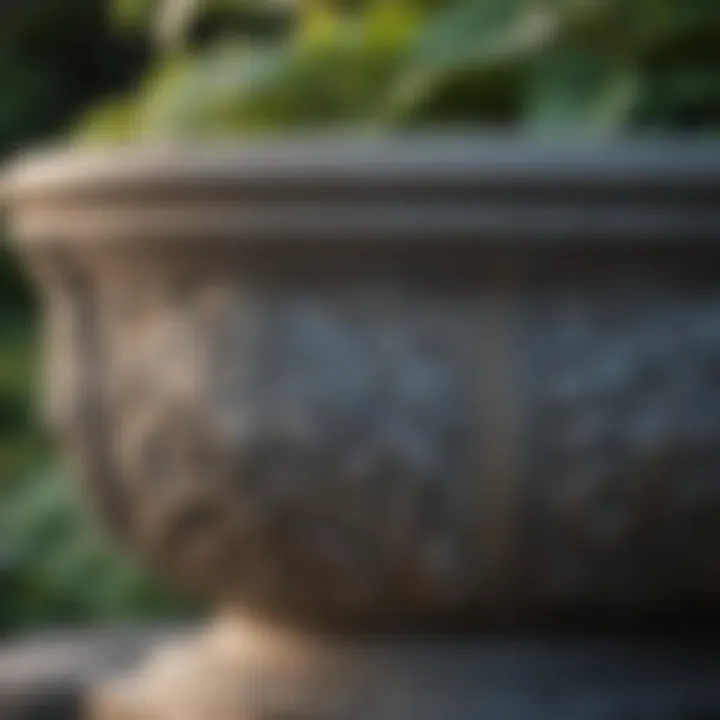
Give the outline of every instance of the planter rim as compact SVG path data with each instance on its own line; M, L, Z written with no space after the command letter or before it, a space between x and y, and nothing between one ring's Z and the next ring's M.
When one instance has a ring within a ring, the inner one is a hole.
M686 136L554 141L508 136L405 135L381 137L283 138L232 144L134 146L97 150L59 150L30 153L17 159L0 181L0 200L24 221L19 236L47 239L50 228L58 234L73 230L77 238L101 235L108 238L142 235L185 237L202 233L208 237L337 236L338 232L360 238L382 231L386 236L541 237L567 239L580 233L587 239L627 236L636 239L717 239L720 222L720 139Z
M699 139L692 136L669 136L665 138L638 138L553 141L520 137L475 135L457 136L429 135L405 135L384 137L304 138L290 137L224 144L133 146L98 149L53 149L26 153L11 164L2 181L3 198L13 203L85 192L91 197L95 192L153 181L170 189L189 184L238 183L245 186L286 179L300 184L325 179L336 181L376 181L378 173L390 173L394 179L438 184L446 179L524 183L589 183L676 184L688 182L702 184L720 181L720 138Z

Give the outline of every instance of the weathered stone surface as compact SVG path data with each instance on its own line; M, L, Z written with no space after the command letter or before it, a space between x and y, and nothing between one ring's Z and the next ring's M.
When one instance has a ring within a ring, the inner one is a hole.
M170 646L141 671L118 683L100 686L90 697L91 720L167 720L178 717L195 719L211 717L221 720L299 718L318 720L601 720L684 720L720 717L719 661L715 646L709 639L555 639L399 638L391 639L306 637L255 626L228 627L227 622L214 629L214 634Z
M0 648L0 717L4 720L80 720L87 716L87 693L94 684L126 671L141 660L151 646L159 641L163 642L173 635L173 631L155 627L136 628L51 632L4 643ZM177 636L181 637L181 631L174 631Z
M572 273L558 273L556 287L545 291L533 281L496 287L466 276L454 289L435 285L433 269L418 269L408 282L379 282L365 275L341 282L258 282L237 267L190 267L188 256L142 268L139 257L110 254L86 276L96 278L97 290L82 295L60 282L50 316L77 329L61 331L50 354L55 368L72 367L80 380L62 383L52 413L59 428L79 447L110 524L162 567L212 596L287 616L334 621L449 621L456 616L493 617L508 610L527 615L538 609L624 613L648 606L710 605L720 594L720 570L714 558L720 543L720 385L720 293L709 283L693 288L683 273L641 276L621 285L599 272L593 288L569 284Z
M300 718L370 720L425 720L615 720L713 720L720 717L720 665L717 640L707 634L677 638L589 638L445 639L323 640L221 624L208 635L192 630L172 630L150 627L118 630L77 631L35 637L0 648L0 716L5 720L173 720ZM155 659L143 662L136 673L125 675L149 651Z
M720 144L701 142L535 145L514 141L387 140L310 144L279 143L251 148L50 160L19 169L12 179L13 225L47 300L51 376L48 413L79 465L101 514L117 536L174 576L228 606L291 621L351 627L357 640L334 651L318 637L322 673L298 675L288 707L245 706L257 656L239 634L227 631L234 661L203 643L186 645L168 659L171 684L152 701L132 684L99 710L101 720L137 699L159 719L186 701L192 720L208 716L203 687L235 689L227 717L305 713L322 695L332 717L419 718L542 717L545 681L552 687L551 718L661 717L684 707L672 691L687 666L695 679L708 677L690 662L652 676L641 704L632 692L642 673L623 676L608 706L589 690L560 703L561 677L592 685L600 666L572 652L545 677L535 661L508 665L474 645L467 656L435 639L405 655L404 639L356 648L367 629L436 629L440 626L566 627L573 618L599 629L606 618L645 622L650 617L697 620L703 608L717 621L720 596L720 293ZM378 706L352 705L367 668L374 679ZM716 698L691 682L692 711L716 710ZM269 661L267 698L278 698L278 668ZM154 666L147 685L162 688L165 670ZM270 642L271 657L284 656L287 646Z
M527 452L529 495L527 510L534 551L530 558L532 586L548 604L585 603L607 608L660 606L701 598L710 606L720 595L720 567L717 561L720 530L720 295L717 288L664 285L647 286L649 278L639 277L633 285L616 283L593 289L559 291L533 296L527 357L532 399L526 406L530 417Z
M71 353L104 358L92 421L84 426L78 410L88 383L56 407L55 423L83 449L83 433L97 432L100 415L107 435L99 440L109 472L95 478L96 491L114 521L120 500L129 527L119 529L177 576L224 600L236 599L285 613L371 618L375 615L436 612L469 604L476 593L474 531L479 484L476 450L471 341L478 328L467 302L396 291L391 287L267 292L228 278L204 278L177 297L174 286L160 292L151 272L131 277L115 270L94 298L97 328L78 342L97 342L99 350L79 349ZM56 306L77 302L61 291ZM146 298L136 313L127 306L139 297Z

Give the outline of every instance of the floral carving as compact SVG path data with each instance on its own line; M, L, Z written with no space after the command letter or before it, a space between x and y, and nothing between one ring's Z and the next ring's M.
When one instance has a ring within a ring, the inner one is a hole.
M641 603L662 606L665 602L720 595L720 577L714 551L720 542L720 408L716 399L720 396L720 301L706 290L656 291L621 287L601 292L572 295L561 294L537 303L534 321L535 422L531 436L533 521L538 548L532 572L541 595L553 601L586 602L614 608Z
M103 315L108 442L123 498L130 510L133 541L147 554L182 579L222 598L287 613L370 617L384 608L435 611L440 604L467 604L473 581L467 570L472 514L473 401L463 353L465 331L451 309L426 304L426 313L407 297L375 289L329 293L263 292L230 280L189 284L180 296L174 283L144 293L142 274L134 287L123 290L123 277L108 278L98 299ZM129 292L144 298L141 310L133 309Z

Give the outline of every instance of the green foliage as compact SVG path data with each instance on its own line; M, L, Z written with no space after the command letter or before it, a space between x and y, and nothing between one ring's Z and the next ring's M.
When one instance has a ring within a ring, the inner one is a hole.
M52 468L56 462L47 437L40 429L37 390L39 348L35 336L35 311L32 295L14 257L4 243L0 227L0 635L40 623L99 621L185 611L186 605L160 586L117 550L113 550L92 525L92 517L79 502L81 494ZM0 6L0 160L24 145L47 140L63 132L74 123L79 110L99 96L124 90L135 79L146 55L144 39L118 33L109 23L106 0L35 0L21 3L14 0Z
M0 153L0 157L25 144L49 137L71 126L74 122L78 109L113 87L124 88L135 78L145 57L143 45L138 39L120 37L108 22L105 0L34 0L0 4Z
M0 230L0 314L7 316L9 312L25 314L31 306L32 300L24 275L19 271L17 259L9 250Z
M720 120L720 4L715 0L450 0L387 0L263 3L246 0L194 0L164 3L121 0L120 7L135 6L134 18L154 33L160 49L157 69L133 99L92 114L79 132L80 141L208 137L326 127L396 128L463 123L514 126L533 132L615 132L634 127L718 128ZM273 35L256 31L257 18L270 10L282 19ZM219 12L226 21L198 40L197 28Z
M44 441L37 429L35 413L36 400L34 378L36 374L35 360L37 355L34 341L27 329L25 315L16 312L0 316L0 494L10 488L12 484L36 466L44 451Z
M92 516L80 503L81 494L52 468L56 462L50 443L40 428L37 378L39 351L35 335L35 311L32 295L14 257L4 243L0 227L0 635L40 623L101 621L186 611L187 605L165 590L117 550L112 549L92 524ZM50 139L74 123L79 110L100 96L121 91L134 81L146 55L144 39L118 33L109 23L106 0L13 0L0 6L0 160L22 146Z
M149 577L143 569L109 543L93 524L92 515L82 504L82 495L70 480L57 470L47 470L57 465L50 444L38 426L36 387L38 349L24 316L14 313L0 317L0 635L42 623L111 621L124 618L186 613L191 607Z
M0 633L40 624L80 622L87 623L113 621L135 617L185 615L193 611L190 603L179 599L152 579L142 567L110 545L101 533L92 523L88 509L82 506L79 491L68 478L57 472L35 472L28 480L3 493L0 520Z
M106 139L108 124L123 139L140 134L143 139L231 135L243 132L283 130L289 127L323 127L341 124L364 125L377 123L383 112L382 102L392 80L398 71L404 49L420 26L418 12L412 5L377 4L363 13L342 14L311 5L299 17L290 34L279 41L252 42L246 39L220 40L199 52L172 50L162 57L157 68L140 90L136 104L116 103L92 113L83 127L82 139Z

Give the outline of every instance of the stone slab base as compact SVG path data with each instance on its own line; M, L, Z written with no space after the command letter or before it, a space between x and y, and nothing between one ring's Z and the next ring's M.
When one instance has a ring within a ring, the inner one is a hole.
M235 622L221 622L199 633L176 632L96 633L41 640L0 651L0 718L6 720L85 718L92 720L367 720L664 720L720 720L720 637L472 639L448 638L365 640L320 639L279 633ZM148 656L131 675L123 674L144 653Z
M0 644L0 720L76 720L87 716L86 710L88 691L95 684L137 665L152 648L172 637L180 637L187 631L156 627L133 627L96 630L66 630L49 632Z

